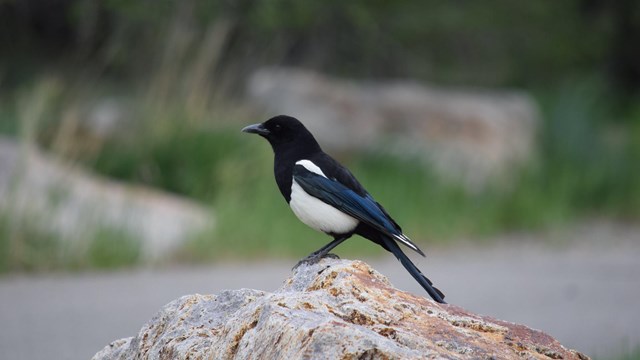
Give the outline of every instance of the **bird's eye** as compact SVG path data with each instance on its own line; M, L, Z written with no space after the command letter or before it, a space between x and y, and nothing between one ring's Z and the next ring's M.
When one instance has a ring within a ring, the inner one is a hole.
M276 129L280 129L281 127L281 125L280 124L276 124L275 127Z

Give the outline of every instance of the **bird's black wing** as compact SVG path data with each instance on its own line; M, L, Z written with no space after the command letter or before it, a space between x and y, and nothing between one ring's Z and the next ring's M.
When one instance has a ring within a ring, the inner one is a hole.
M331 178L320 175L313 172L301 165L294 165L293 176L294 181L300 185L302 189L310 195L328 204L345 213L370 226L393 239L399 241L424 256L424 254L409 238L405 236L397 225L382 208L361 186L350 173L345 173L348 175L347 179L359 186L354 189L345 185L336 178ZM322 172L337 173L335 168L330 170L326 165ZM343 171L348 171L340 166Z
M310 158L312 162L320 167L328 178L335 180L352 190L359 195L365 197L370 197L375 202L386 218L389 221L393 224L398 233L402 234L402 230L398 223L391 217L381 204L374 200L353 174L345 167L324 152L321 152ZM421 251L417 251L423 255Z
M328 178L337 181L346 187L352 190L357 194L364 197L369 194L366 190L349 170L327 154L321 151L308 159L319 167Z

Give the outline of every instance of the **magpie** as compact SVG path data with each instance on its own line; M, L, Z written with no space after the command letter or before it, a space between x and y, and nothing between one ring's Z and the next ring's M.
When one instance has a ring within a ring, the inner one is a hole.
M274 152L274 172L277 185L281 193L298 219L310 227L333 237L333 241L311 254L300 262L315 263L325 256L335 247L355 234L359 235L381 246L392 253L436 302L445 303L443 293L433 286L432 282L418 269L401 249L398 242L424 256L424 252L408 238L387 212L365 189L352 174L352 173L323 151L313 136L298 119L284 115L279 115L259 124L250 125L242 129L242 132L258 134L269 142Z

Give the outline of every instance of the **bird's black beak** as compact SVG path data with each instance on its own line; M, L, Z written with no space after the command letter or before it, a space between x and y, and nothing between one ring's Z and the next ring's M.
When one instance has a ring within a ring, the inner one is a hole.
M242 129L242 132L248 133L252 133L264 136L265 136L271 133L269 131L264 125L260 123L259 124L255 124L247 126Z

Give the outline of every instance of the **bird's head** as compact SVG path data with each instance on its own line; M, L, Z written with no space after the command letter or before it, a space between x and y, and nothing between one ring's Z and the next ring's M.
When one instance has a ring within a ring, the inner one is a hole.
M288 147L300 149L301 150L306 149L313 150L320 148L313 136L300 121L293 117L282 115L278 115L262 123L251 125L242 129L242 132L258 134L268 140L275 151Z

